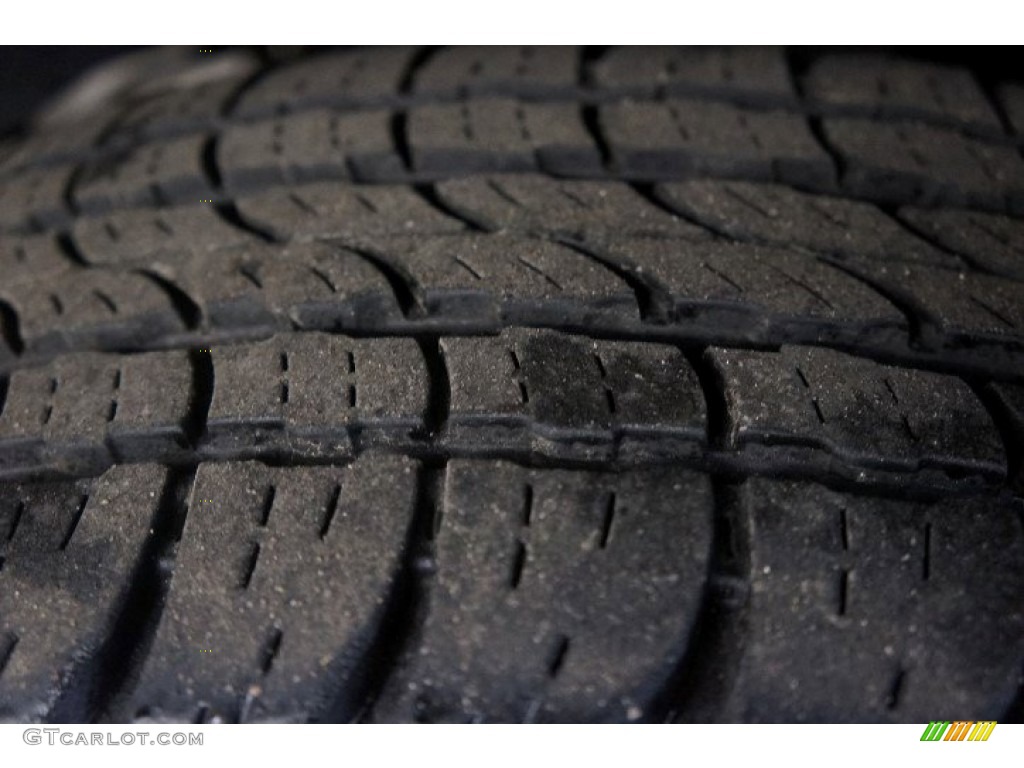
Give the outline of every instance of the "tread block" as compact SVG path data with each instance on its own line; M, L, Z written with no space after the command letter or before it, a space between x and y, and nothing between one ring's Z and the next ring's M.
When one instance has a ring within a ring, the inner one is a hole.
M416 464L404 458L367 456L346 467L270 468L254 462L200 465L180 542L166 606L125 719L192 721L313 721L354 717L365 693L361 669L371 661L383 619L402 566L416 499Z
M284 330L292 327L325 329L354 328L378 329L396 321L401 314L392 289L385 277L363 257L347 249L319 243L295 243L284 246L260 246L198 254L172 262L160 268L161 275L183 290L199 306L203 325L210 328L235 328L249 326L262 326Z
M772 467L832 473L859 482L889 478L907 485L919 480L936 485L1003 481L1006 473L1006 459L1002 443L992 419L968 386L958 378L936 373L892 367L821 348L783 347L778 353L714 348L705 353L723 385L727 414L726 450L739 452L753 462L769 462Z
M411 338L354 339L317 333L281 334L262 342L212 348L214 382L204 452L215 458L261 455L283 450L314 457L349 457L355 443L361 446L411 446L415 433L423 431L429 396L429 379L425 361L418 345Z
M527 104L510 100L488 99L453 104L422 106L409 110L408 131L414 170L419 173L444 178L453 174L519 172L542 169L550 173L572 175L598 175L602 170L602 160L597 146L585 128L580 109L576 104Z
M6 401L0 414L0 474L11 476L39 470L67 473L98 471L116 461L158 459L169 462L186 454L190 448L185 429L192 403L192 371L186 351L167 351L122 356L85 353L63 356L44 366L18 370L10 375Z
M884 341L888 332L905 344L907 326L902 312L862 281L807 253L742 243L693 243L670 240L622 238L599 249L601 256L650 288L651 298L648 313L666 321L685 325L689 333L698 329L714 337L728 332L733 339L737 334L750 341L764 341L801 334L812 340L870 337L876 345Z
M272 71L251 85L240 97L233 111L234 115L242 117L264 116L273 113L281 115L306 107L331 106L342 108L370 107L395 102L400 86L415 52L410 49L383 49L379 48L328 53L288 64Z
M1024 385L1001 382L992 382L986 386L986 391L995 404L995 416L1004 426L1004 433L1011 465L1009 469L1011 484L1018 495L1024 498ZM1019 498L1018 505L1024 504ZM1024 513L1024 506L1020 509Z
M525 237L471 234L467 235L418 238L392 238L381 242L376 251L409 281L419 306L419 320L440 319L462 321L481 327L499 328L506 324L559 324L567 326L617 325L639 320L635 294L619 277L596 261L564 245Z
M136 101L120 115L107 143L115 143L122 139L151 138L160 138L174 133L208 131L219 127L221 113L234 95L252 74L254 68L251 63L235 59L224 71L222 76L206 79L186 88L171 83L167 89L135 97Z
M72 265L71 261L62 253L55 239L49 236L0 236L0 274L7 285L12 286L36 283L52 275L59 275L69 270Z
M591 68L594 85L601 90L626 91L673 96L699 96L725 99L736 103L763 106L796 105L797 98L782 48L759 47L712 47L627 46L614 48L599 59Z
M622 102L600 106L599 111L601 125L616 169L630 177L646 179L672 179L697 175L749 178L770 181L780 181L828 189L836 186L833 162L815 139L805 118L801 115L777 111L770 112L746 110L722 103L674 100L665 102Z
M65 270L36 276L35 280L12 284L0 283L0 297L12 307L18 317L20 333L28 352L49 353L87 348L138 348L168 335L184 331L184 325L167 295L151 280L139 274L110 272L69 265Z
M827 140L842 156L845 168L841 184L853 194L884 202L900 204L904 203L967 205L1000 211L1024 209L1024 161L1013 147L983 143L955 131L912 122L880 122L863 119L833 118L822 121Z
M579 49L571 46L457 46L443 49L434 53L417 70L412 83L416 96L451 97L508 96L536 99L574 97L578 91Z
M597 459L698 455L706 441L706 408L697 376L677 348L659 344L598 341L544 331L504 331L500 337L448 338L440 340L450 379L450 413L444 440L456 449L484 446L536 452L561 457Z
M91 214L104 212L124 206L159 205L169 203L195 203L212 193L202 162L202 154L207 138L200 135L160 141L138 146L114 157L97 161L88 165L74 187L73 194L76 205L83 211Z
M60 226L69 218L64 201L64 190L73 171L72 166L59 166L25 169L4 180L0 187L0 227L8 229L37 229Z
M73 122L48 124L36 122L30 134L11 142L10 153L2 159L0 167L5 172L30 165L68 163L78 159L94 147L111 122L111 110L100 110L99 114L90 116L78 114ZM69 174L71 168L65 168Z
M899 216L942 246L961 255L966 262L984 271L1024 281L1024 222L1004 216L965 210L928 210L908 207L899 210Z
M978 129L999 136L1002 132L998 117L969 71L963 68L874 55L856 54L832 54L824 56L812 63L803 80L804 96L814 109L823 109L833 114L846 114L875 117L892 117L931 120Z
M857 265L856 271L872 282L885 287L891 294L904 296L928 321L922 340L925 345L968 349L986 344L1015 349L1024 345L1024 284L973 271L955 271L925 268L914 265L886 265L879 263ZM927 335L930 330L937 337L931 338Z
M218 165L228 186L235 189L282 183L291 184L333 179L390 180L406 175L403 163L392 143L390 129L391 114L385 111L338 113L325 110L315 111L248 124L238 124L226 128L218 145Z
M502 462L454 461L449 466L444 487L441 523L436 539L437 567L429 588L430 610L415 643L387 685L373 713L382 721L602 722L646 719L664 682L684 655L695 622L706 578L712 523L712 494L707 477L673 469L608 474L525 468Z
M445 205L478 226L490 230L510 229L566 237L576 240L598 242L619 236L662 237L697 240L710 238L710 232L692 224L650 203L628 185L620 182L560 180L538 175L522 174L451 180L437 184L437 192Z
M323 182L291 188L279 188L241 199L236 203L242 216L281 239L304 240L322 238L336 238L347 242L369 244L382 237L399 234L420 236L463 232L466 228L464 223L439 211L413 189L405 186L357 186L352 184Z
M747 635L725 719L758 722L919 722L931 719L937 702L969 720L998 719L1018 691L1020 663L1024 655L1024 617L1019 598L1024 581L1024 539L1018 519L1004 502L983 497L923 504L841 494L816 485L758 480L746 482L741 498L752 529Z
M136 264L148 266L160 261L173 260L190 253L199 253L239 246L251 245L260 241L242 228L228 224L208 203L168 208L116 211L101 216L80 218L75 221L72 232L75 240L85 259L92 265L118 266Z
M871 203L822 196L799 191L779 185L726 181L695 180L658 185L656 193L666 204L715 231L737 240L768 243L789 248L797 246L824 254L955 267L963 266L960 260L933 247L923 240L914 236Z
M0 645L5 651L0 677L0 722L84 722L94 714L85 708L91 706L100 686L98 658L118 628L118 618L126 606L147 541L155 525L166 469L155 465L131 465L112 468L99 479L72 482L27 484L7 487L0 502L0 528L9 534L0 538L0 557L5 562L0 574Z

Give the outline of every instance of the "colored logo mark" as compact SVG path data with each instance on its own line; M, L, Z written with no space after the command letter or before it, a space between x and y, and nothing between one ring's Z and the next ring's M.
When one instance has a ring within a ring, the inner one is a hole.
M996 721L932 721L928 725L921 737L920 741L987 741L997 723Z

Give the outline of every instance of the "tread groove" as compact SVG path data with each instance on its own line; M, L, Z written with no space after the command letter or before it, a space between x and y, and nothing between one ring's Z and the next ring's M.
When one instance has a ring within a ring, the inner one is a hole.
M23 500L19 500L16 504L14 513L6 537L6 542L10 543L14 538L23 517L25 511L26 505Z
M194 469L170 469L161 489L151 535L147 538L136 569L130 580L129 590L113 628L95 663L97 683L95 692L90 701L90 716L71 720L75 722L108 720L135 683L149 651L171 586L170 573L172 569L175 546L180 537L188 511L188 499L192 492L195 474Z
M399 308L405 318L410 318L415 316L419 308L413 281L410 276L384 256L367 249L349 246L348 249L362 258L375 268L384 278L388 284Z
M451 407L451 384L444 353L438 339L419 339L420 349L426 364L429 381L429 395L427 409L423 419L425 436L437 436L442 433L448 421ZM351 396L354 402L354 389Z
M514 545L509 578L509 589L516 590L520 585L527 558L527 549L525 544L521 540L517 540Z
M13 633L9 633L4 636L3 642L0 646L0 676L2 676L10 661L19 642L19 637Z
M592 260L613 273L624 282L633 293L642 321L654 325L666 323L670 314L669 299L670 291L658 282L652 275L630 269L613 259L604 257L596 249L570 239L563 239L561 243L584 256Z
M208 416L214 393L214 370L212 354L209 348L193 349L189 351L189 358L192 374L192 381L188 412L183 427L187 439L190 445L194 447L198 445L205 434Z
M70 543L77 529L86 508L89 496L85 494L81 496L72 519L67 529L59 547L60 552L66 550Z
M276 497L276 485L270 484L265 492L258 521L260 527L265 528L268 524Z
M411 649L414 635L425 619L427 599L426 582L436 567L434 541L442 523L443 485L447 465L423 462L418 473L416 505L405 543L405 557L391 593L386 598L378 636L374 640L375 651L360 683L350 695L350 703L343 705L341 696L325 721L372 721L377 701L405 652Z
M198 304L183 290L172 281L157 273L149 270L140 270L136 273L146 278L154 284L165 294L184 325L188 330L194 330L200 327L203 321L202 311Z
M557 678L564 667L570 648L571 639L565 635L559 635L555 642L548 664L548 674L551 679Z
M907 672L901 667L893 677L886 700L886 708L891 711L898 708L906 683Z
M274 627L268 633L261 650L259 666L261 673L265 676L271 672L275 660L279 654L283 639L283 632L280 628Z
M90 266L88 261L77 244L73 236L67 232L63 232L58 234L55 239L59 252L72 264L79 267L89 268Z
M846 696L838 713L862 711L885 721L911 717L938 682L906 675L931 666L912 641L879 633L878 583L893 586L890 608L900 621L931 617L972 566L1005 580L976 600L1001 599L1020 575L996 556L975 565L957 547L985 526L947 533L959 499L979 521L1010 525L1006 552L1019 545L1024 437L1019 388L1024 382L1019 243L1024 211L1020 92L989 78L979 100L967 70L892 52L722 49L669 52L590 47L486 52L444 49L302 52L206 83L152 91L130 85L102 129L67 138L47 127L0 149L0 265L11 274L0 287L0 564L5 580L25 577L17 557L45 525L50 556L84 561L114 494L92 490L107 472L167 472L151 512L156 528L134 554L105 625L55 685L47 720L164 716L157 701L134 703L147 664L158 664L160 621L191 560L192 524L178 553L196 474L253 461L237 548L219 564L220 588L242 603L277 585L292 528L314 555L353 552L361 508L343 480L358 462L401 463L409 528L366 625L325 663L323 695L308 710L283 712L317 721L387 718L409 669L454 644L436 625L470 563L454 532L467 523L457 495L497 482L501 525L480 559L488 584L510 606L580 600L580 617L541 623L522 656L534 687L515 692L514 719L543 722L564 708L597 656L586 612L613 564L655 562L633 544L646 512L625 481L635 471L697 476L702 513L701 557L646 584L687 602L685 622L668 612L630 628L651 638L667 627L663 662L636 703L602 709L610 719L709 721L786 712L786 682L757 680L796 624L768 638L766 611L808 610L805 661L815 662L815 639L838 631L858 656L868 634L886 639L862 702ZM246 626L242 682L223 704L201 695L181 710L200 721L277 717L271 703L304 647L304 629L272 615ZM408 699L420 719L492 719L462 687L450 696L438 676ZM586 554L574 576L582 596L553 579L566 564L545 545L562 533ZM325 479L306 498L264 476L294 468ZM786 520L788 505L806 484L829 501L807 500L808 519ZM579 528L559 502L563 489L581 483ZM486 462L512 465L473 485L463 465ZM1024 713L1024 685L1002 679L999 696ZM814 697L803 679L789 711L813 717ZM22 641L8 684L36 648L16 622ZM808 555L795 576L780 554L785 543ZM0 675L19 639L0 631ZM982 636L988 624L947 623ZM824 77L849 65L849 84ZM52 521L46 504L68 495ZM561 472L558 488L539 475Z
M261 550L261 546L259 542L252 542L249 551L239 584L240 589L245 590L249 588L252 578L257 566Z
M923 539L922 577L924 581L929 580L931 567L932 531L932 527L931 523L924 524Z
M457 210L448 204L438 193L434 184L430 183L418 183L411 187L421 199L437 212L450 219L460 222L471 232L481 232L485 231L478 223L463 215Z
M0 339L4 342L14 355L21 356L25 348L24 341L21 335L18 315L12 306L0 297Z
M606 549L609 543L616 514L616 494L613 492L606 497L603 510L598 542L598 549Z
M319 538L321 541L325 539L329 531L338 509L342 489L340 484L336 484L333 489L328 500L324 516L319 531Z
M742 500L743 486L720 478L712 478L714 497L713 537L706 584L702 597L697 620L680 662L668 678L649 720L653 722L714 722L727 715L725 710L748 638L749 628L749 584L753 535L748 514Z
M523 527L530 527L532 517L534 501L534 490L532 485L528 484L524 486L524 493L522 519L522 523Z

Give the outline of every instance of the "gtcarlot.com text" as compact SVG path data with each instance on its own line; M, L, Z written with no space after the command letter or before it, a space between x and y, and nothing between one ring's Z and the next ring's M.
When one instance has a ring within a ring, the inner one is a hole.
M117 733L112 732L80 731L51 727L44 728L27 728L23 733L23 741L29 745L68 746L203 746L204 734L200 732L132 731Z

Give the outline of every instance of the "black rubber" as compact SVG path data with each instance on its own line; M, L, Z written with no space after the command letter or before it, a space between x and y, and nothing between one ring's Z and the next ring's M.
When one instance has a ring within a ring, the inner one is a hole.
M51 119L0 149L0 719L12 721L512 721L839 721L1020 720L1024 703L1024 86L980 79L966 69L879 54L742 49L512 49L328 50L265 62L255 56L180 52L134 54L140 78L72 122Z

